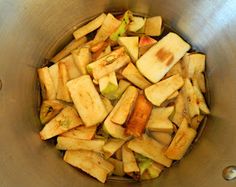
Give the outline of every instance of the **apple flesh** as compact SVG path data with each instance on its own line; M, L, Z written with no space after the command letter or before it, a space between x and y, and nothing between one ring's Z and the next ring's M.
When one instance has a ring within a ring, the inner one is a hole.
M141 56L149 49L155 44L157 43L157 40L154 39L146 35L142 36L141 35L139 42L139 56Z

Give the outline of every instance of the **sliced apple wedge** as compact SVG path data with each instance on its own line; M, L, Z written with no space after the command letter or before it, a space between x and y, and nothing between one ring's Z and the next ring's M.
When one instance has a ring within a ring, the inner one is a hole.
M128 148L135 152L140 154L155 161L156 162L161 164L167 167L170 167L172 162L172 160L168 158L164 155L164 146L158 142L151 138L145 134L140 138L135 138L128 142Z
M82 126L78 126L80 127L77 127L66 132L60 135L60 136L72 138L77 139L87 140L91 140L94 136L96 132L97 127L95 126L88 127Z
M86 74L87 74L86 66L90 63L92 59L89 47L88 47L84 46L86 47L81 47L79 51L77 52L72 52L72 57L73 55L74 62L79 70L81 74L85 75Z
M181 38L176 34L172 33L170 33L164 37L156 44L147 51L136 63L137 66L140 72L148 79L152 82L155 83L161 80L170 69L179 61L190 48L190 45L187 43Z
M129 139L129 135L128 137L125 133L125 128L124 128L116 123L113 122L112 119L113 116L117 111L120 107L122 102L124 102L120 99L113 109L104 122L103 127L104 130L109 134L115 138L118 138L126 140ZM126 91L131 92L128 90L132 90L137 88L133 87L130 86ZM121 118L124 119L124 117Z
M151 86L151 83L145 79L135 66L134 64L130 63L129 63L127 67L122 71L122 75L128 80L138 87L142 89L144 89L149 86Z
M141 180L148 180L153 179L159 177L160 174L163 170L164 168L165 167L155 162L152 162L152 163L147 169L141 176Z
M41 106L40 113L40 120L42 124L44 124L48 122L56 116L64 107L64 105L60 102L56 100L47 100L43 101L43 102Z
M195 73L192 78L193 84L194 86L198 87L201 91L202 93L206 93L206 91L205 78L203 73Z
M67 83L67 86L71 95L71 97L74 103L76 108L84 123L86 127L96 125L104 120L108 113L92 81L89 75L84 75L80 77L72 80Z
M65 155L64 156L64 161L75 167L76 167L82 170L92 176L98 180L103 183L105 183L106 180L108 175L112 173L114 169L114 166L109 162L102 158L99 154L92 151L82 150L78 151L66 151Z
M110 39L115 42L117 41L119 37L124 35L127 29L130 22L130 20L132 16L132 12L128 10L128 11L125 12L122 18L121 23L117 29L110 35Z
M195 129L196 131L198 128L205 116L203 115L198 115L193 118L192 119L190 124L191 128Z
M180 126L185 115L184 112L185 114L185 100L182 92L180 92L175 101L175 110L172 120L178 127Z
M131 86L124 92L124 93L116 105L115 108L116 109L113 114L111 118L112 122L116 123L121 125L125 123L134 106L136 100L138 96L138 91L135 87Z
M153 131L152 133L151 131L151 136L157 141L164 145L164 146L168 146L172 140L173 139L171 134L173 133L159 132L157 132Z
M49 67L49 72L51 76L52 80L54 84L55 89L57 92L58 86L58 76L59 78L58 71L58 63L57 63L53 64L53 65Z
M106 14L103 13L96 18L91 21L85 25L81 27L75 31L73 33L73 37L74 35L75 39L78 39L84 36L100 27L104 21L106 17Z
M101 139L88 140L78 139L73 138L69 137L59 136L57 139L57 143L56 148L60 150L87 150L97 152L101 152L103 147L105 143L105 140Z
M125 48L133 61L134 62L136 62L138 58L139 54L139 50L138 46L139 42L139 37L137 36L132 36L130 37L120 37L118 38L118 42L121 46L125 47Z
M121 21L115 18L112 14L108 13L105 19L100 28L97 32L93 41L94 44L95 42L95 44L99 42L104 41L118 28L121 23Z
M134 154L127 146L127 144L126 144L122 146L122 158L124 170L125 173L139 172L139 168L136 161Z
M58 85L56 98L60 100L67 101L65 102L70 102L72 101L70 95L68 88L67 89L66 83L68 82L69 78L68 73L66 67L66 65L64 63L60 62L58 64Z
M108 75L109 74L118 70L126 65L130 62L130 58L127 54L123 54L125 55L119 57L113 61L113 60L109 63L105 65L99 67L99 66L95 68L94 68L92 73L94 78L97 80L98 80L104 76Z
M145 24L146 20L145 18L136 16L132 16L131 21L128 26L128 31L132 32L136 32L143 28Z
M124 176L125 174L123 166L123 162L117 159L111 158L109 158L108 161L113 164L114 168L113 174L119 176Z
M188 123L186 119L184 119L181 124L177 132L168 148L165 153L168 158L175 160L180 160L184 155L194 139L196 135L197 134L195 130L189 127L188 128Z
M110 100L107 98L103 96L101 96L101 98L103 102L108 113L110 113L112 111L113 107L113 106Z
M119 48L113 51L107 55L87 65L87 71L90 73L92 73L95 68L102 67L112 62L119 57L124 55L125 51L125 49L126 48L123 47Z
M61 62L65 64L68 72L69 78L70 80L78 77L82 75L81 74L75 64L71 53L70 55L60 60L59 62Z
M182 76L182 71L181 60L175 64L169 71L166 75L166 77L168 77L178 74Z
M112 156L125 142L125 140L111 138L111 139L108 140L103 147L104 154L106 159Z
M171 100L176 98L178 96L179 92L180 91L176 91L168 97L167 100Z
M99 89L101 93L104 96L108 96L109 98L109 95L115 92L118 88L118 84L115 72L111 72L111 73L107 75L102 77L103 78L100 78L98 82L99 82Z
M145 94L148 100L153 104L157 106L159 106L172 94L183 86L184 82L181 76L177 74L177 75L172 76L155 84L146 88L145 90Z
M51 100L56 99L56 92L53 80L50 74L49 69L48 67L42 67L44 68L40 68L37 70L39 78L41 89L42 96L44 100Z
M74 50L87 42L87 38L85 36L83 37L79 38L81 39L75 40L75 39L73 40L58 53L49 61L51 61L55 63L67 56Z
M198 99L195 92L194 87L192 85L191 81L188 79L186 79L185 82L183 89L184 93L185 102L187 110L187 112L190 118L194 117L195 115L199 115L200 113L198 103Z
M164 132L171 133L173 132L173 125L171 121L168 118L172 113L174 111L174 107L172 105L171 107L161 108L153 108L153 110L152 111L146 127L148 129L152 131Z
M162 30L162 17L160 16L156 16L154 17L150 17L146 19L145 27L144 32L146 35L155 36L159 36L161 34Z
M152 110L152 104L147 100L143 94L139 94L136 100L134 108L132 113L130 117L127 122L125 132L126 134L131 135L137 137L141 136L143 132L144 131L149 118Z
M156 43L157 43L157 40L154 39L148 36L144 35L145 36L141 36L139 42L139 56L141 56Z
M201 73L205 71L205 55L203 54L196 53L192 53L190 54L186 54L183 59L183 67L186 79L187 78L192 78L195 72L196 73Z
M64 108L57 116L47 123L41 131L40 134L41 139L44 140L49 139L53 137L63 133L69 130L78 126L82 125L82 122L76 111L73 107L68 106Z
M115 100L120 98L125 91L130 85L130 82L128 82L124 80L121 79L119 82L118 89L114 92L106 96L108 98L111 100Z
M194 86L193 85L194 92L196 96L197 100L197 105L198 105L200 110L205 114L210 114L210 111L205 101L204 97L198 87Z

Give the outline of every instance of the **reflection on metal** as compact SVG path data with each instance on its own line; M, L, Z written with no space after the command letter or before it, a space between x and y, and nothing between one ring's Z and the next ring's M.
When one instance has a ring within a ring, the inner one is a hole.
M231 180L236 179L236 166L229 166L224 169L222 174L224 179L227 180Z

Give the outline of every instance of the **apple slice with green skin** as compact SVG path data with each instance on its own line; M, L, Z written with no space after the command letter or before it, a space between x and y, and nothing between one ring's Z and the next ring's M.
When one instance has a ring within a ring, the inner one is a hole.
M153 108L152 112L148 121L146 128L152 131L164 132L171 133L173 132L173 125L171 121L168 118L172 113L174 111L174 107L172 105L171 107L161 108Z
M121 21L115 18L112 14L108 13L103 23L97 32L94 39L93 38L93 43L95 44L99 42L104 41L120 26L121 22Z
M195 130L189 127L188 128L188 123L186 119L184 119L181 124L171 143L165 153L166 156L171 159L176 160L180 160L184 155L194 139L196 135L197 134Z
M121 177L125 175L124 169L123 166L123 162L117 159L111 158L109 158L108 161L113 164L114 168L113 174L118 176L122 176Z
M159 36L161 34L162 30L162 17L160 16L156 16L154 17L150 17L146 19L145 27L144 32L146 35L153 36Z
M110 162L105 160L101 155L95 152L91 151L84 150L81 150L77 151L66 151L63 160L73 166L78 168L97 179L98 180L103 183L105 183L106 180L108 175L109 175L113 172L114 168L114 167Z
M55 63L59 61L70 54L72 51L79 47L87 42L87 38L85 36L83 37L79 38L81 39L75 40L75 39L73 40L58 53L53 57L50 61Z
M136 32L144 27L146 19L142 17L134 16L132 16L131 21L128 26L128 31L135 32Z
M112 122L116 123L117 124L123 125L125 123L133 108L136 100L138 96L138 89L132 86L130 86L124 93L121 97L117 104L116 103L115 109L116 109L113 114L111 118Z
M67 101L65 102L70 102L72 101L70 95L70 94L66 85L67 81L68 83L69 78L68 73L66 67L66 65L64 63L60 62L58 64L58 80L57 93L56 98L60 100Z
M150 86L145 89L145 94L148 100L153 104L157 106L160 106L169 96L182 87L184 83L183 78L179 75L175 75L168 78Z
M115 32L114 32L110 35L110 39L113 41L117 41L119 37L124 35L127 29L130 22L132 16L132 12L130 11L126 11L124 14L123 19L122 17L121 23L118 28L117 28Z
M84 36L100 27L104 21L106 17L106 14L103 13L85 25L79 28L75 31L73 33L73 37L74 35L75 39L78 39Z
M155 161L156 162L163 165L167 167L170 167L172 162L172 160L168 158L164 155L164 146L150 137L145 134L142 134L144 135L140 138L135 138L128 142L128 148L135 152L140 154Z
M87 71L90 73L92 73L94 69L98 67L102 67L112 62L119 57L124 55L125 51L125 49L126 48L122 47L120 48L119 48L115 50L101 58L87 65Z
M119 45L124 46L127 51L133 61L136 62L138 58L139 54L139 47L138 49L139 37L137 36L133 36L129 37L119 37L118 40Z
M122 80L119 81L118 88L115 92L111 93L108 95L106 95L107 98L111 100L115 100L120 98L127 88L131 85L130 82L128 82L124 80L120 79Z
M97 152L102 152L102 147L104 146L105 142L105 140L101 139L85 140L81 139L77 139L69 137L59 136L57 139L57 143L56 148L60 150L87 150Z
M67 83L67 86L71 95L71 97L80 116L87 127L90 126L96 125L104 120L108 113L102 101L100 96L97 91L89 75L84 75L80 77L72 80Z
M66 132L60 135L60 136L72 138L76 139L91 140L94 136L96 132L97 127L95 126L88 127L82 126L78 126L80 127L77 127Z
M48 122L56 116L64 107L64 105L58 101L56 100L47 100L43 101L43 102L41 106L40 113L40 120L42 124L44 124Z
M157 40L154 39L148 36L144 35L145 36L141 36L139 42L139 56L141 56L156 43L157 43Z
M103 147L104 154L106 159L112 156L125 142L125 140L111 138L111 139L108 140Z
M90 63L92 59L89 47L83 47L77 52L72 52L72 57L73 55L74 62L82 75L88 74L87 73L86 66Z
M99 88L102 95L105 96L109 95L113 93L118 89L118 85L116 76L115 72L113 72L109 74L100 78L98 82L99 82Z
M57 116L47 123L41 131L40 134L41 139L44 140L49 139L53 137L61 134L65 132L78 126L82 125L82 122L76 111L73 107L68 106L64 108Z
M147 170L150 175L151 179L153 179L159 177L160 173L163 171L164 167L164 166L155 162L153 162L150 167L147 168Z
M93 72L92 72L94 79L98 80L104 76L105 76L111 73L120 69L126 65L130 62L130 58L127 54L123 54L125 55L121 56L107 64L102 66L99 66L93 69Z
M37 70L39 78L41 89L42 96L44 100L49 100L56 99L56 92L55 88L54 83L51 76L49 72L49 68L47 67L43 67L45 68L40 68Z
M124 139L125 140L129 139L129 135L128 137L125 133L125 128L112 121L113 116L118 110L123 102L124 99L121 98L115 106L104 122L103 127L103 128L107 133L116 138ZM131 92L135 94L135 93L137 89L135 87L131 86L124 92L130 93ZM122 120L125 121L122 119L126 119L127 115L127 113L125 113L125 116L121 116Z
M151 83L144 78L143 76L138 70L135 66L134 64L130 63L129 63L127 67L122 71L122 75L128 80L136 86L142 89L144 89L149 86L151 86Z
M137 60L136 65L140 72L148 79L152 82L155 83L161 80L170 69L181 59L190 48L190 45L187 43L175 33L169 33L159 41L155 44L142 56Z

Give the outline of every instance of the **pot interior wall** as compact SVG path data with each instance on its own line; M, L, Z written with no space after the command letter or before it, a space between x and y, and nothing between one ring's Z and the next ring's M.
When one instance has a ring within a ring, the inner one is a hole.
M169 186L194 187L200 186L204 187L213 186L235 186L235 182L227 182L221 177L222 169L229 165L236 164L236 153L235 149L236 137L234 133L236 129L234 115L236 111L236 66L234 62L236 58L236 46L234 41L236 37L236 1L232 0L221 1L199 0L200 1L186 0L173 1L153 0L144 1L124 0L117 1L113 0L87 1L79 0L65 1L61 0L55 1L6 0L0 2L0 78L2 85L0 92L0 140L1 144L0 165L0 186L45 186L104 186L95 180L64 163L61 158L60 153L54 148L53 144L42 142L39 138L38 133L41 128L37 114L38 86L37 81L36 68L41 66L45 57L50 57L55 50L69 39L69 35L72 31L73 26L104 11L120 11L128 9L143 14L163 16L165 22L177 30L195 48L207 54L207 74L210 92L210 106L212 113L208 120L206 128L201 138L194 147L190 154L185 157L181 162L165 172L159 179L140 183L128 183L124 181L109 181L106 186L158 186Z

